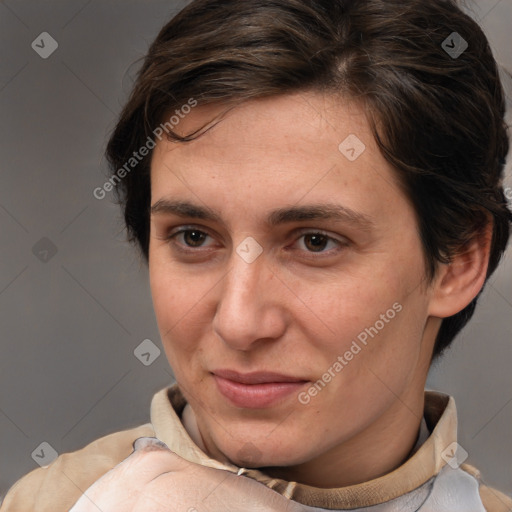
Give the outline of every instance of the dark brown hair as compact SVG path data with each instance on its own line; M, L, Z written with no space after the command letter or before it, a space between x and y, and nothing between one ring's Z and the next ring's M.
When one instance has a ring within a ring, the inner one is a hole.
M479 26L452 0L194 0L163 27L147 53L131 95L110 138L106 154L114 178L137 150L159 135L157 127L175 111L192 100L201 105L217 102L231 104L254 98L310 90L335 94L361 101L380 150L396 170L399 180L415 209L425 256L427 280L432 280L439 262L447 262L491 222L494 230L487 278L495 269L507 245L512 215L508 209L502 183L504 166L509 147L505 114L505 99L496 64L486 38ZM116 181L116 191L123 209L130 240L137 242L147 261L149 244L150 154ZM477 298L462 311L443 321L433 353L438 356L473 315ZM180 138L167 123L166 136L177 141L192 140L199 132ZM466 40L468 46L459 56L454 52Z

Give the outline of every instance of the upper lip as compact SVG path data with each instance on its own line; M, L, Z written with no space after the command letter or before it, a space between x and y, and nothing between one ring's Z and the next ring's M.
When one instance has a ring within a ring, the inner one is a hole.
M224 369L211 371L213 374L232 381L245 384L259 384L266 383L289 382L305 382L306 379L285 375L274 372L262 371L257 371L243 374L234 370Z

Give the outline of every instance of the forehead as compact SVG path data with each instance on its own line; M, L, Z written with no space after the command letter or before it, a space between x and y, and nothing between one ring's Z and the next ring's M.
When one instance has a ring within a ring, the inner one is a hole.
M368 214L376 214L386 202L390 208L398 195L402 196L395 172L378 150L362 107L355 103L331 96L308 92L251 100L227 112L215 126L195 140L185 143L180 143L163 140L158 142L153 154L151 168L152 204L168 196L186 196L192 200L208 204L216 203L217 209L229 209L226 198L235 207L255 211L274 208L282 204L317 203L334 200L353 210L365 209ZM188 134L202 127L227 110L223 105L196 106L174 128L181 135Z
M239 158L243 154L250 155L262 150L266 152L271 151L275 154L291 157L298 154L309 153L311 144L323 146L330 153L336 154L339 144L349 135L356 136L367 145L374 146L373 136L369 128L362 105L342 98L308 91L297 93L250 100L232 108L224 104L213 104L193 107L186 115L181 115L179 120L173 115L174 130L182 136L193 132L204 126L211 126L217 119L219 123L192 143L174 143L166 140L160 145L160 149L165 146L165 151L176 150L183 155L187 154L186 147L193 143L192 153L196 154L199 148L228 156L236 153Z

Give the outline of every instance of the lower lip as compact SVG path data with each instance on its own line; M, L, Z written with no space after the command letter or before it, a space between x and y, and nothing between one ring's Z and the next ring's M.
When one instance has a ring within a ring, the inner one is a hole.
M217 375L213 375L219 390L233 405L244 408L259 409L269 407L291 394L298 392L307 382L279 382L260 384L245 384L229 380L221 377Z

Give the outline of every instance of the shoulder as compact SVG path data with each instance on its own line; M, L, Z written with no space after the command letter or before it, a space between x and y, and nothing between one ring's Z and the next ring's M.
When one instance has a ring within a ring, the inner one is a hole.
M512 512L512 499L504 494L481 483L481 474L476 468L468 464L462 464L461 469L473 476L480 483L479 490L481 500L484 507L487 512Z
M149 423L135 428L118 432L99 438L79 450L61 455L48 466L36 469L32 471L17 481L7 494L0 508L0 512L65 512L74 504L85 490L104 474L130 455L133 450L133 442L140 437L155 437L153 426Z

